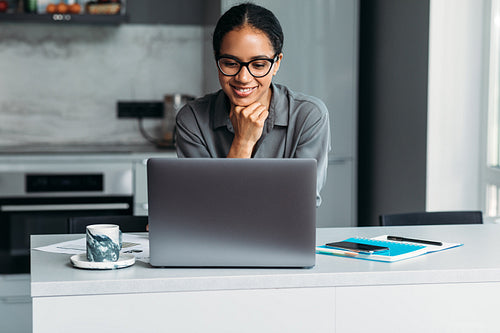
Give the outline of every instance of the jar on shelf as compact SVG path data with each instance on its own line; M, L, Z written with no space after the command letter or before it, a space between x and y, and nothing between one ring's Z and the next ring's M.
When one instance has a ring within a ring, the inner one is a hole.
M37 0L24 0L24 12L27 13L37 13Z

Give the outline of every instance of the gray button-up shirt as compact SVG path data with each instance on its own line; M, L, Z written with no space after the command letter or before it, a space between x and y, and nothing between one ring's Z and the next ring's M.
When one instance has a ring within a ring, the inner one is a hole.
M328 111L324 103L315 97L293 92L284 86L272 84L272 94L269 111L269 115L265 123L262 135L255 147L252 158L314 158L317 162L317 205L321 204L320 191L326 181L328 161L328 153L330 149L330 135ZM178 112L176 120L176 148L178 157L202 157L221 158L226 157L229 152L234 136L234 130L229 117L230 103L224 92L220 90L188 103Z

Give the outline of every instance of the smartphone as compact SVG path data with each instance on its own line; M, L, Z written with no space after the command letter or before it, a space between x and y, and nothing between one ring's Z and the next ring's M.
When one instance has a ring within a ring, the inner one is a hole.
M390 249L387 247L372 245L358 243L354 242L342 241L340 242L334 242L325 244L326 247L328 247L347 250L356 252L365 253L371 253L388 250Z

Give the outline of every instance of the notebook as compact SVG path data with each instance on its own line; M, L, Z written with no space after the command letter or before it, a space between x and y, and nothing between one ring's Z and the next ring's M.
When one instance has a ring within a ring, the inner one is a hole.
M152 266L193 267L311 267L315 264L316 198L316 161L312 159L240 159L196 158L182 159L150 158L147 165L149 217L150 260Z
M345 241L356 242L364 244L383 246L389 248L389 250L376 252L372 254L356 253L352 253L348 251L344 251L337 249L327 247L323 245L316 248L317 253L323 254L352 257L360 259L364 259L376 261L393 262L411 258L430 253L444 250L464 245L460 243L447 243L443 242L441 246L431 245L424 245L415 243L390 241L387 240L387 234L372 238L357 238L355 237L346 239Z

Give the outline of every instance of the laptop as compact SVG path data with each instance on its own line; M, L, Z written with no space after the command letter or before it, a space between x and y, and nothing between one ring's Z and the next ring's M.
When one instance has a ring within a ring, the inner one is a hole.
M150 158L147 164L149 219L150 262L152 266L173 267L311 267L315 265L316 196L316 161L312 159L250 159L194 158L177 159L167 158Z

